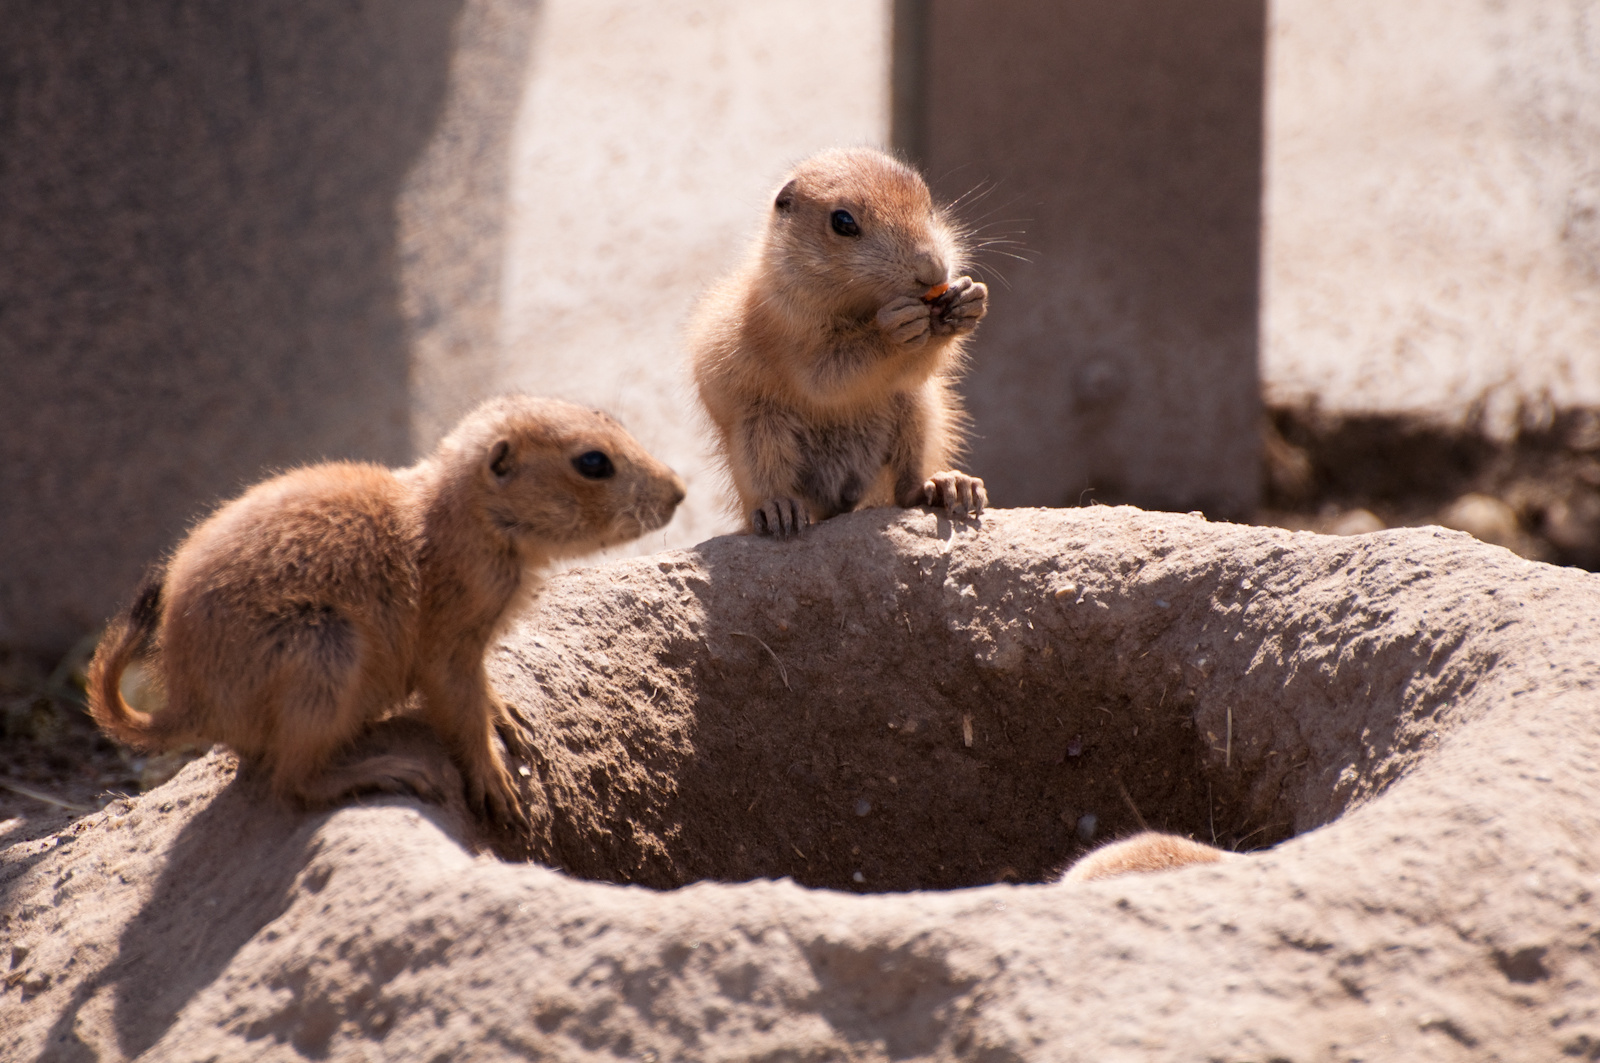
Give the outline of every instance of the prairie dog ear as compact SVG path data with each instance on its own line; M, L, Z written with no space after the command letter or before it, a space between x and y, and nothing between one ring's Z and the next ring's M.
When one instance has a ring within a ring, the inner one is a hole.
M797 185L796 180L791 180L784 185L775 198L774 205L778 211L785 212L792 209Z
M508 477L512 471L514 466L511 450L511 445L509 441L503 439L496 442L490 450L488 457L488 469L495 478L502 481Z

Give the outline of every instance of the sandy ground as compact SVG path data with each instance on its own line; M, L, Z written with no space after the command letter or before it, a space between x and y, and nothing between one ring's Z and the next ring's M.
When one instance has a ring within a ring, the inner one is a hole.
M388 798L309 815L279 808L222 752L191 765L171 783L0 853L0 933L11 950L0 1015L0 1056L25 1059L563 1058L1508 1060L1600 1057L1600 978L1595 951L1597 642L1600 576L1532 562L1437 527L1332 537L1096 506L1072 511L993 511L979 525L881 509L832 520L793 544L735 538L566 574L492 655L495 681L528 722L532 831L485 837L459 811ZM1142 822L1249 852L1228 864L1075 886L1050 882L1088 843L1137 831ZM398 724L370 740L429 756L427 738Z

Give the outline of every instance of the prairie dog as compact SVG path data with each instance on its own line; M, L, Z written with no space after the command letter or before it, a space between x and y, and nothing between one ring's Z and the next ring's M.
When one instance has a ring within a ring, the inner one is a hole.
M980 513L988 500L981 480L950 468L967 420L953 389L966 339L986 312L987 287L963 274L965 250L960 235L933 200L918 172L876 149L826 151L798 165L774 195L766 225L742 267L707 293L696 313L689 334L693 376L749 527L760 534L793 535L809 524L862 506L940 504L950 511Z
M1237 859L1238 854L1193 841L1177 835L1145 831L1121 840L1109 843L1080 858L1061 877L1061 882L1080 882L1129 874L1162 871L1196 864L1219 863Z
M268 764L273 791L282 798L323 805L357 789L413 790L425 797L442 797L441 785L401 758L384 756L332 771L328 765L363 729L418 695L417 708L460 767L470 805L505 823L522 817L516 788L494 739L497 729L510 740L508 711L489 685L483 663L486 646L537 588L532 568L632 539L664 525L686 493L683 482L606 414L555 400L510 396L489 400L466 417L426 459L405 470L347 461L313 465L265 481L223 506L191 532L127 613L110 625L88 670L91 715L114 738L147 751L217 741ZM149 668L167 704L151 714L131 709L118 686L131 657L149 648Z

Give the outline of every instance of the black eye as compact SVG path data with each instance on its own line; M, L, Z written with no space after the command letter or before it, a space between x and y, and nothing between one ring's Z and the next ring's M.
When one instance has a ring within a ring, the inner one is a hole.
M573 459L572 464L579 473L586 478L596 480L611 478L615 473L615 469L609 457L603 452L597 450L585 453Z
M833 211L830 218L833 231L840 235L850 237L859 236L861 231L857 222L848 211L840 209Z

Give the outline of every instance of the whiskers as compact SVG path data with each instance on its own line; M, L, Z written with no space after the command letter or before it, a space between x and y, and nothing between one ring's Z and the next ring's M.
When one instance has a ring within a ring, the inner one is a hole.
M1001 269L1000 258L1029 263L1038 256L1022 239L1026 234L1024 218L996 218L998 214L1015 206L1016 197L1006 202L989 205L987 210L974 215L974 209L997 191L999 185L987 179L972 186L945 207L947 223L965 249L969 266L981 281L998 283L1009 289L1009 282Z
M946 204L944 209L949 212L963 211L971 205L980 202L997 190L998 184L991 179L984 179L975 184Z

